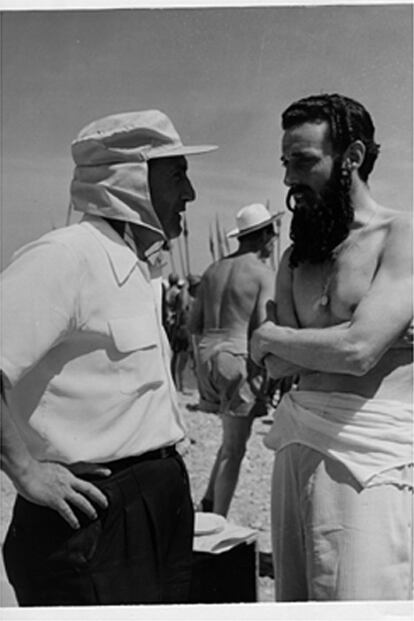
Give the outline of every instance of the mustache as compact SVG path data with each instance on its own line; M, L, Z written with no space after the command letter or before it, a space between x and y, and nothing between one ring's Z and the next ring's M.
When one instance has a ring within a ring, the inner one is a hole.
M313 202L317 199L317 195L312 189L305 185L301 184L298 184L290 187L286 196L285 202L287 209L293 213L295 210L295 206L293 200L295 194L302 194L304 199L305 203Z

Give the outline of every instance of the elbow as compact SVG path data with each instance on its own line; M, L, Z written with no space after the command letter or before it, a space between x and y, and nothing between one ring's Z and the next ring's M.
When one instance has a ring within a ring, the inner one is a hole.
M378 358L372 350L365 344L357 344L348 344L346 348L345 357L345 367L344 372L354 376L361 377L365 375L376 365Z

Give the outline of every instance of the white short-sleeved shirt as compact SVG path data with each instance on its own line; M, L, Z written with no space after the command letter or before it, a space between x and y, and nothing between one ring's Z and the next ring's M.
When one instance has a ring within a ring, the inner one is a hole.
M0 365L13 387L8 395L11 413L33 457L70 463L80 460L102 462L138 454L177 442L184 437L184 428L170 371L170 349L161 321L161 278L150 274L149 266L140 260L108 223L99 218L87 216L79 223L51 232L20 250L1 277L1 350Z

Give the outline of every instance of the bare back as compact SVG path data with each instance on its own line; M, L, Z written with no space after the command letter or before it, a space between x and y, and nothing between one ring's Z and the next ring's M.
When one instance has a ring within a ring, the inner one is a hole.
M412 284L411 228L409 219L397 212L378 207L373 219L364 227L351 232L348 238L339 248L335 262L313 265L304 263L292 271L287 267L288 251L284 256L281 268L284 272L279 279L282 289L277 296L278 302L278 319L280 324L300 328L326 328L349 322L360 322L364 337L382 341L383 353L377 364L364 375L358 376L347 374L320 372L304 373L300 378L300 389L307 390L350 392L364 396L412 402L412 366L413 358L410 335L406 332L412 317ZM290 287L290 294L286 297L286 292Z
M224 330L231 334L243 335L250 334L266 317L266 302L274 297L274 288L275 274L254 252L230 255L211 265L203 276L196 302L195 310L198 315L198 330L193 330L199 333L217 329Z

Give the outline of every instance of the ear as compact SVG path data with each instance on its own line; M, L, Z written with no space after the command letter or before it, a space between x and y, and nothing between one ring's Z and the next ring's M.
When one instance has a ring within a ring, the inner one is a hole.
M355 140L348 146L343 155L343 164L345 168L351 169L359 169L363 162L365 158L366 148L363 142L359 140Z

